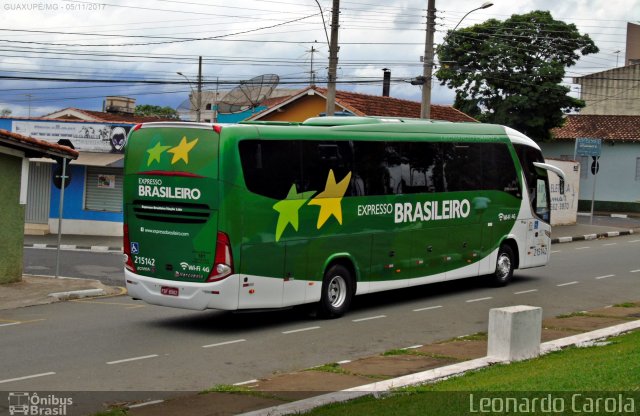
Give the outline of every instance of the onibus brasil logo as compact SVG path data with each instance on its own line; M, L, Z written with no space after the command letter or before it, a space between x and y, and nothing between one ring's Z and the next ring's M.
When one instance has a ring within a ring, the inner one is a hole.
M12 392L8 394L9 412L10 416L17 415L56 415L63 416L68 414L69 407L73 405L73 398L69 397L60 397L54 394L40 395L38 393L20 392Z

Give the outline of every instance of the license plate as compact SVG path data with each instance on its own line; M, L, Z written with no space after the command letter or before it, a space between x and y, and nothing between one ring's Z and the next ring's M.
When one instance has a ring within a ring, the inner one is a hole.
M161 294L163 295L174 296L178 296L179 294L179 289L174 287L170 287L165 286L161 287Z

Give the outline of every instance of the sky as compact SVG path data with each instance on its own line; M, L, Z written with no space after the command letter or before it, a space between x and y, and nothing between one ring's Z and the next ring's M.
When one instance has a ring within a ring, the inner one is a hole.
M67 107L101 110L104 96L123 95L136 98L136 103L176 107L186 101L197 79L199 55L203 57L203 78L205 89L227 91L245 80L265 74L277 74L280 80L278 88L302 89L310 84L312 71L317 85L326 86L332 0L107 0L101 3L74 0L0 0L0 109L10 109L13 116L39 116ZM421 88L408 82L423 72L420 58L424 54L427 0L340 0L338 89L381 95L383 68L390 68L392 77L391 96L420 101ZM464 15L484 3L479 0L437 0L435 45L442 43L447 30L474 25L491 18L500 20L536 10L549 10L555 19L575 24L580 32L589 34L601 52L581 58L577 65L567 69L565 82L572 87L572 94L578 95L577 85L571 83L573 77L606 70L624 64L627 22L640 24L640 6L634 0L492 0L493 6ZM432 103L452 105L454 93L434 80Z

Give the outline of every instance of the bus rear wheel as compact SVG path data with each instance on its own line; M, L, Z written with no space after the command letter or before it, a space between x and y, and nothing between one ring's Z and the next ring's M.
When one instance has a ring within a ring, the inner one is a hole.
M324 275L319 310L320 316L324 318L337 318L345 314L349 308L353 294L353 279L348 269L339 264L335 264L328 269Z
M498 254L495 271L491 276L491 283L495 286L505 286L510 282L513 276L514 268L514 254L512 249L508 244L503 244L500 248Z

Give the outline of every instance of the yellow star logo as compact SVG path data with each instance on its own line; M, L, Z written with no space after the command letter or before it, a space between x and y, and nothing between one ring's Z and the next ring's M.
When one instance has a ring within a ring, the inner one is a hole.
M179 145L167 151L174 155L170 164L174 164L180 160L183 160L187 164L189 163L188 154L198 142L198 138L190 142L187 142L187 138L183 137Z
M320 229L329 218L333 215L341 225L342 223L342 216L341 201L349 184L351 176L351 171L338 183L336 182L333 170L330 170L324 191L319 194L308 203L308 205L316 205L320 206L320 211L317 224L317 228Z
M171 147L172 146L162 146L159 141L154 147L147 150L146 152L149 153L149 158L147 162L147 166L150 166L153 161L158 161L156 162L160 163L160 158L162 153Z

